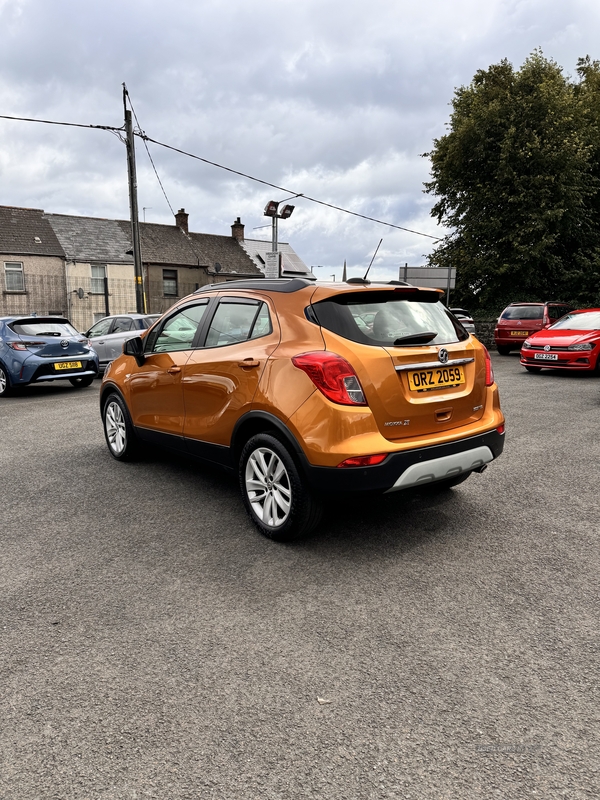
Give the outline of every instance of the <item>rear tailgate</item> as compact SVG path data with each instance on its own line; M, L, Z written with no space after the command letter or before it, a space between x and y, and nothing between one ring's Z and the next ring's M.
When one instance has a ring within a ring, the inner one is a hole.
M473 423L483 416L485 402L485 357L483 347L472 339L442 346L376 347L351 343L331 331L323 329L326 349L339 353L352 364L363 387L367 401L382 435L391 440L431 434ZM441 363L440 354L444 349L447 353L447 363Z

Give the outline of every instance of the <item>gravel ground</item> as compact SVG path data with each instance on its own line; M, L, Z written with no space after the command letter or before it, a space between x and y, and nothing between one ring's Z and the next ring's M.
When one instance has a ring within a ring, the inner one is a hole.
M82 391L58 384L32 387L0 402L0 462L3 474L0 580L0 797L4 800L197 800L271 800L309 798L324 800L489 800L493 798L597 798L600 794L598 466L599 377L525 373L517 358L492 355L507 421L506 452L482 475L440 495L406 493L373 500L332 502L319 532L300 545L279 545L263 539L248 522L234 481L216 471L160 453L129 466L112 461L105 446L97 406L99 382Z

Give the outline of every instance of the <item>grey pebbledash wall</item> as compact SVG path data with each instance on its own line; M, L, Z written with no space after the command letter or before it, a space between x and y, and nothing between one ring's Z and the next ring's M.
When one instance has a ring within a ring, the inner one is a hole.
M493 336L495 325L496 327L496 320L491 321L476 321L475 323L476 335L480 342L482 342L489 349L496 349Z

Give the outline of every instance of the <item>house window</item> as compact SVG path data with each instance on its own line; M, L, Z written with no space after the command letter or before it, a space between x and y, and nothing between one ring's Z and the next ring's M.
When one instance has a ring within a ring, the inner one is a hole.
M163 269L163 292L164 296L177 296L177 270L171 270Z
M25 286L23 266L23 262L4 262L5 280L6 292L25 292Z
M105 288L104 280L106 277L106 265L91 266L91 294L104 294Z

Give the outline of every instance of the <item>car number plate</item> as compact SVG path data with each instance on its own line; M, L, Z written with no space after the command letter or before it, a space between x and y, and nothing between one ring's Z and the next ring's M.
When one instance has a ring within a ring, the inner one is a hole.
M465 383L465 377L463 368L458 366L452 367L443 367L431 369L425 369L418 371L412 371L408 372L409 388L414 391L423 391L428 389L432 389L453 386Z
M520 337L526 337L529 335L529 331L513 330L509 332L511 336Z
M82 365L80 361L70 361L66 362L55 363L54 366L55 370L59 371L62 370L77 369L81 369Z
M537 360L558 361L558 355L550 353L535 353L533 358Z

